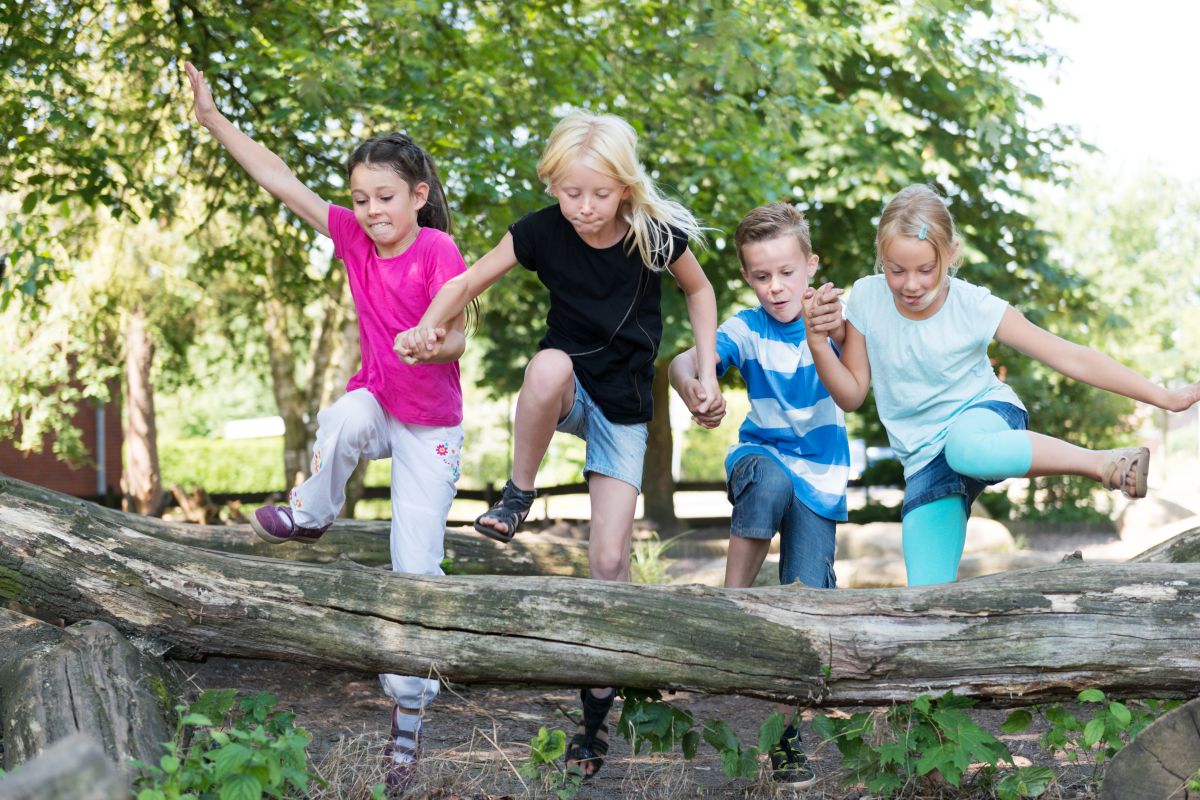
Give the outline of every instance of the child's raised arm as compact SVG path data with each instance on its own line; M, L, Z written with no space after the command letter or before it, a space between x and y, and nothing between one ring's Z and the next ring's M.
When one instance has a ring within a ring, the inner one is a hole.
M1085 346L1068 341L1037 326L1010 306L1002 318L995 335L997 340L1043 363L1071 379L1171 411L1185 411L1200 400L1200 382L1172 391L1150 381L1107 355Z
M408 364L427 360L438 348L438 344L453 320L461 318L468 304L492 285L517 264L512 234L507 232L500 243L461 274L443 283L416 327L401 332L395 337L394 348L398 356Z
M320 234L328 236L328 204L297 179L278 156L243 133L219 112L202 74L188 61L184 66L193 92L195 114L198 122L209 130L257 183L278 199Z

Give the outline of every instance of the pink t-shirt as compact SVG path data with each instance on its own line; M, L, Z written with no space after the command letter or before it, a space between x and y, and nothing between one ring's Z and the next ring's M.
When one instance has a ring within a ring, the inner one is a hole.
M437 229L422 227L416 239L403 254L388 258L379 257L371 240L361 228L352 210L330 203L328 225L336 256L345 263L358 318L362 359L361 370L348 380L346 392L365 386L388 412L404 423L441 427L462 424L462 400L459 363L406 365L393 351L395 335L417 324L437 292L446 281L464 272L467 266L451 236Z

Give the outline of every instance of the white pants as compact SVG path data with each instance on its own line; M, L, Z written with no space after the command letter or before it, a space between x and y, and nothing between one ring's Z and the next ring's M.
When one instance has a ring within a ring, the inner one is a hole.
M445 525L460 472L459 456L463 437L461 426L431 427L400 422L383 408L367 388L360 388L348 393L318 414L318 428L309 479L291 491L291 505L296 523L304 527L321 527L333 521L345 504L345 485L360 459L392 458L390 551L393 571L427 575L444 575L440 563L444 555ZM412 709L424 707L438 692L438 681L416 676L380 675L385 692L401 707Z

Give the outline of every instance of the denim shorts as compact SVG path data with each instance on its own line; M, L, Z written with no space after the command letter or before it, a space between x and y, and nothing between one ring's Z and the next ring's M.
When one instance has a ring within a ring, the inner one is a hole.
M901 511L902 517L915 508L950 495L959 495L963 498L968 516L972 504L987 486L997 484L1003 479L986 480L965 476L952 470L947 462L944 449L930 462L906 480L905 495ZM984 401L969 407L986 409L999 415L1011 430L1027 430L1028 413L1016 405L999 401Z
M733 508L731 522L731 535L746 538L771 540L777 530L780 534L780 583L784 585L797 581L814 588L836 588L834 568L836 522L816 513L796 496L790 472L774 458L759 454L748 454L734 461L728 480L728 495Z
M610 422L585 390L576 375L574 401L566 416L558 423L556 430L577 436L586 442L584 476L595 473L618 479L631 485L640 492L644 458L648 435L647 423L621 424Z

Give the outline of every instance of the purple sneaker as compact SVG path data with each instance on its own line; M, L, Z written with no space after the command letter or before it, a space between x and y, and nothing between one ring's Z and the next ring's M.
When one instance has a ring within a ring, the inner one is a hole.
M328 529L330 525L317 528L308 528L297 526L293 518L292 509L288 506L277 505L259 507L251 517L251 526L261 539L273 543L280 543L294 541L311 543L320 538Z

